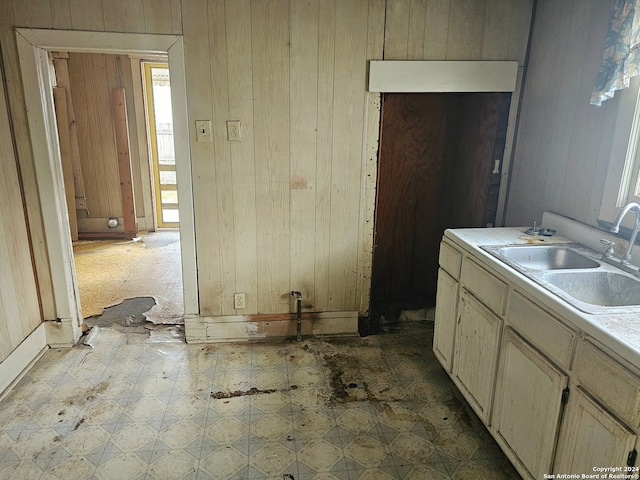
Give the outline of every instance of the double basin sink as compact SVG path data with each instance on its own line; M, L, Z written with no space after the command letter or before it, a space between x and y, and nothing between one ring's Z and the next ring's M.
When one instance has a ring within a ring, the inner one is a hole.
M484 250L515 269L580 310L589 313L635 312L640 310L640 279L600 260L601 255L580 244L555 245L541 244L534 245L482 246Z

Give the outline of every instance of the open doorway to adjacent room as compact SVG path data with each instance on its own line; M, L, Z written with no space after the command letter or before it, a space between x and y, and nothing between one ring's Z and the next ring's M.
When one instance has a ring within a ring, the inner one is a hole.
M159 63L157 58L151 63L138 56L96 53L56 52L51 54L57 85L54 90L58 128L65 184L76 275L79 289L82 315L89 326L110 321L110 312L119 312L113 318L126 319L129 326L149 321L159 324L183 323L184 310L175 153L168 63Z

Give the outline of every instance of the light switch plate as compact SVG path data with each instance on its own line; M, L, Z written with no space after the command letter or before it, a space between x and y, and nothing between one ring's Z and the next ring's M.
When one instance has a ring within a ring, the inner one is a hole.
M212 142L211 127L211 120L196 120L197 142Z

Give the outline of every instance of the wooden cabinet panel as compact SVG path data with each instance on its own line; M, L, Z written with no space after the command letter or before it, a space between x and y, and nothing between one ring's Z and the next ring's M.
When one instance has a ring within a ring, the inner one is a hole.
M530 478L542 478L551 471L553 456L562 407L562 393L568 382L568 376L555 367L514 332L506 327L504 337L496 389L496 396L493 420L498 442L513 453L522 468L529 473Z
M475 261L465 258L462 265L461 274L461 284L469 290L489 308L500 315L504 313L508 289L508 285L486 270Z
M559 438L554 469L554 473L560 474L570 472L574 474L594 474L593 468L613 466L622 467L627 464L628 455L634 448L636 440L636 435L610 415L585 392L579 386L570 394Z
M433 350L436 356L447 372L451 372L453 357L458 298L458 282L443 270L443 269L439 269L436 303L436 316L434 328L434 333Z
M594 474L594 467L624 467L630 458L633 465L640 418L640 374L594 340L584 339L585 333L541 303L531 298L512 283L489 269L482 260L469 251L462 256L459 281L443 266L455 271L457 248L443 243L441 251L433 351L461 392L522 476L527 479L535 479L554 474Z
M456 249L444 240L440 245L439 260L440 267L453 277L455 279L459 279L462 260L462 254Z
M568 370L571 362L576 333L564 325L557 319L551 315L517 291L513 291L510 295L505 316L509 324L560 367Z
M640 422L640 379L609 357L588 341L583 341L578 344L573 370L575 378L582 387L599 400L621 419L634 427L638 427Z
M457 385L467 393L466 397L480 418L488 425L489 421L494 389L499 344L502 327L502 320L492 313L467 291L463 287L460 294L459 314L456 329L455 352L455 362L453 363L454 379Z

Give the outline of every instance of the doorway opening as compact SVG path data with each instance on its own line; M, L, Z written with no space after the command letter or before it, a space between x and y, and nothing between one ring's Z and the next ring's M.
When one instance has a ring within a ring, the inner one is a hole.
M132 310L131 318L143 318L154 323L184 323L179 232L156 229L179 227L175 154L168 64L148 64L135 57L97 53L55 52L52 56L57 82L56 97L66 102L56 101L56 111L58 118L58 133L61 145L72 145L61 150L62 171L73 170L73 175L65 176L65 189L68 200L70 191L75 198L67 201L70 219L75 219L76 235L70 223L75 269L84 324L92 326L105 309L120 305L138 308L142 304L126 300L146 298L154 300L141 317ZM136 229L127 228L127 215L134 217L130 222ZM158 201L157 217L154 217L154 196ZM114 94L118 94L118 102L114 102Z
M32 149L46 243L43 247L48 257L54 310L48 315L55 320L55 328L45 328L48 343L59 345L71 345L78 341L82 332L82 316L68 219L61 161L61 150L57 136L54 102L51 93L51 86L55 84L50 63L49 53L56 51L135 55L166 55L172 70L172 98L177 175L181 180L178 195L180 199L181 241L180 252L185 316L197 317L199 313L195 243L195 232L188 121L186 105L186 85L183 37L176 35L163 35L102 32L89 32L16 28L16 36L29 129L29 136Z
M381 322L397 322L403 310L423 310L434 307L437 281L439 244L445 229L452 228L493 226L496 217L511 93L385 93L383 97L380 140L369 333L378 333Z

